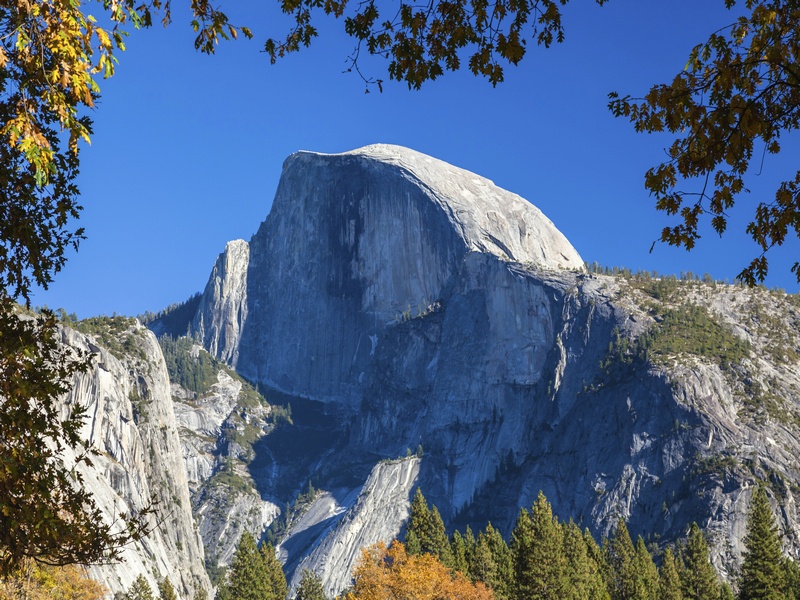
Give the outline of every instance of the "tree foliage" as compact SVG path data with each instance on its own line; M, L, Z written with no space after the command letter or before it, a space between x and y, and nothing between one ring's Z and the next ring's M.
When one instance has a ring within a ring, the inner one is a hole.
M293 18L294 26L283 39L269 39L264 46L272 61L309 45L318 32L312 21L312 14L317 8L337 18L343 18L345 32L355 39L356 46L350 58L351 68L359 72L358 59L362 52L389 59L388 72L390 79L405 82L409 88L419 89L425 81L438 79L446 70L455 71L462 67L462 59L473 74L485 77L493 86L504 80L504 65L517 65L526 54L529 38L545 48L564 39L561 8L569 0L438 0L422 5L402 1L397 4L382 5L374 0L354 4L344 0L281 0L281 9ZM599 5L607 0L596 0ZM382 80L373 81L381 86Z
M481 583L472 583L461 573L454 574L432 554L408 555L402 543L395 540L387 550L386 544L380 543L362 550L362 555L353 572L354 583L352 589L343 596L344 600L438 600L444 598L451 600L490 600L494 598L492 592Z
M11 574L27 557L48 565L85 564L112 561L119 558L121 546L146 534L146 518L130 519L123 515L117 523L109 523L83 485L82 475L61 459L64 450L71 447L77 454L76 462L91 465L92 450L88 441L80 438L86 407L70 405L65 416L59 397L71 387L73 377L88 368L88 358L62 343L54 314L47 312L35 317L25 316L7 299L0 301L0 459L0 576Z
M152 589L146 578L140 574L126 593L123 600L156 600Z
M302 573L300 582L295 596L295 600L327 600L321 578L314 572L304 568Z
M654 86L642 99L611 93L609 107L615 115L628 118L639 132L668 132L677 136L668 149L666 160L648 171L645 177L645 186L655 199L657 209L679 217L679 224L663 228L661 240L691 250L700 236L700 224L708 218L714 231L721 235L727 230L730 209L747 189L746 180L764 159L765 155L780 153L782 135L797 130L800 124L800 3L796 0L744 0L745 13L728 26L717 31L692 50L686 67L669 83ZM800 236L800 173L792 173L779 185L772 198L761 198L746 231L760 247L760 253L739 274L740 279L752 285L764 279L768 271L767 251L783 244L789 235ZM800 262L795 262L792 269L800 282ZM736 0L724 0L728 9L737 4Z
M764 488L759 486L752 498L747 523L747 533L744 540L745 548L739 581L739 600L777 600L783 597L785 584L781 543L774 517Z
M275 549L271 544L261 544L260 553L266 574L266 579L268 591L267 600L283 600L287 597L288 589L286 580L281 563L278 559Z
M406 539L409 554L429 553L437 556L447 567L453 567L453 557L450 543L441 517L438 510L435 506L431 509L428 505L420 489L418 487L411 504L409 522L406 534Z
M709 558L709 549L702 532L696 523L692 523L688 536L686 545L682 552L682 559L683 567L681 571L682 593L684 600L716 600L720 593L718 578Z
M31 560L25 560L11 576L0 579L0 597L4 600L100 600L106 596L107 590L102 584L90 578L83 567L72 565L60 567L55 567L39 564Z
M261 555L251 534L244 532L241 537L237 546L229 571L229 580L221 585L217 597L233 598L244 600L271 600L269 577L266 564Z
M177 594L169 578L167 577L160 582L158 586L159 590L159 600L178 600Z
M663 600L683 600L679 568L671 548L667 548L664 552L660 570L660 582L659 586L660 592L660 598Z

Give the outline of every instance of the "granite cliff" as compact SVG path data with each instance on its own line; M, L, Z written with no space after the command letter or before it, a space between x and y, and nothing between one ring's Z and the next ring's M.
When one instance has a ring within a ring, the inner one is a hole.
M210 385L192 390L174 380L170 392L159 373L159 394L172 395L175 417L164 407L166 430L180 435L180 450L171 436L168 456L183 455L186 477L180 505L193 507L208 566L226 565L242 528L275 542L294 585L305 567L319 572L329 593L344 589L360 546L401 534L413 489L420 486L451 528L482 527L489 521L508 534L520 506L530 506L541 489L561 518L573 518L601 537L623 516L633 531L667 542L682 536L694 520L709 534L715 566L728 576L740 559L747 507L755 485L765 484L785 534L784 551L797 558L800 547L800 472L794 459L800 452L800 303L795 295L699 280L587 269L578 253L537 208L481 177L405 148L378 144L335 156L303 152L288 157L271 211L251 241L231 241L218 258L203 294L148 321L158 335L190 333L183 348L195 362L215 357ZM135 369L125 367L117 374L127 398ZM181 559L194 566L203 549ZM154 348L146 362L164 363Z
M192 597L195 591L212 589L204 565L203 544L192 513L187 479L170 391L170 383L161 350L155 336L134 319L116 318L96 318L79 323L80 332L66 327L62 328L63 343L94 355L93 370L76 377L73 388L64 400L64 411L77 404L88 406L88 416L82 434L99 453L92 460L92 466L81 463L78 468L97 503L112 524L120 513L137 515L150 506L156 510L146 517L151 533L139 541L123 548L122 563L90 567L90 575L104 583L112 594L127 591L137 576L143 575L154 590L161 579L169 577L181 597ZM68 462L75 460L68 454L65 458Z

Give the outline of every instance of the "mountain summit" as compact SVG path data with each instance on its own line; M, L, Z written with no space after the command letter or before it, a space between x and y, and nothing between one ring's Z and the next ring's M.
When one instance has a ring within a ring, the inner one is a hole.
M270 214L246 248L241 241L229 247L219 261L208 284L193 329L215 355L231 362L244 377L289 393L325 401L354 392L375 351L371 339L400 318L421 314L440 301L462 268L465 256L475 252L539 268L583 270L583 261L566 239L538 209L515 194L500 189L487 179L409 149L382 144L334 155L300 152L287 158Z

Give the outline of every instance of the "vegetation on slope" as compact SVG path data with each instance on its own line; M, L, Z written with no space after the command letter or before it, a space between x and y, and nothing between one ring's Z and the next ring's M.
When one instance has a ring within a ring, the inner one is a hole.
M669 367L690 366L697 360L720 367L740 407L741 415L759 424L768 418L783 424L800 424L800 414L787 400L800 392L785 376L792 370L774 370L776 365L792 366L800 364L800 296L787 294L782 289L748 288L738 283L732 285L715 281L706 275L701 278L691 273L682 274L681 278L646 272L634 273L627 269L601 267L595 263L587 266L590 272L615 275L621 284L617 293L617 300L631 309L639 327L614 331L607 354L601 362L601 376L588 389L596 389L612 381L631 376L637 366L649 364Z

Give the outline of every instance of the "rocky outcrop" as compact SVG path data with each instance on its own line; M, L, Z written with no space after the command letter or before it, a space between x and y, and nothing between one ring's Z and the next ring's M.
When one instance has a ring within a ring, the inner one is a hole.
M141 540L122 549L122 563L89 568L91 576L105 584L111 593L126 592L138 575L143 575L154 589L161 579L168 576L181 597L191 597L197 589L210 590L210 583L204 568L203 545L192 514L187 480L170 392L170 385L162 354L155 336L133 319L98 319L98 334L83 334L66 328L62 330L63 343L94 354L92 370L76 377L73 389L64 400L64 411L75 405L88 406L88 416L82 435L99 454L91 459L94 466L78 465L87 487L110 523L114 523L120 513L136 516L154 504L155 512L147 517L152 532ZM68 451L64 460L73 461L74 457Z
M356 497L351 493L345 496L345 501L349 506L346 513L330 494L323 494L305 516L289 533L285 546L292 545L289 551L284 547L283 558L285 562L290 558L305 557L296 565L288 565L294 574L289 584L292 589L298 586L304 570L309 569L318 574L324 583L326 594L331 598L350 585L352 568L360 557L360 550L379 541L387 543L398 537L409 516L411 496L418 477L420 462L418 456L378 463ZM313 528L320 529L319 525L327 526L313 536L302 535ZM307 544L306 548L296 547L303 542Z
M271 427L266 423L270 408L259 405L254 389L242 390L247 386L221 368L217 373L217 382L204 394L195 394L173 383L173 397L195 517L204 545L207 565L214 569L229 565L242 532L249 531L258 538L280 512L276 504L262 499L246 467L252 459L252 450L241 434L251 426L255 440Z
M211 354L234 366L238 359L238 346L242 330L247 318L247 272L249 260L249 244L243 240L235 240L227 243L225 250L218 258L205 289L201 297L199 306L191 325L192 329Z
M375 336L398 320L430 310L441 298L465 254L480 251L544 267L582 269L584 264L576 251L541 212L518 196L497 187L484 178L404 148L376 145L336 156L301 152L287 159L270 214L250 242L250 258L247 271L246 315L238 343L237 371L249 379L285 392L314 399L359 402L360 380L373 355ZM202 306L216 306L215 289L240 286L214 283ZM218 358L229 358L236 341L226 342L225 351L206 345ZM221 274L220 261L228 261L229 250L219 259L215 273ZM197 331L207 336L208 326Z

